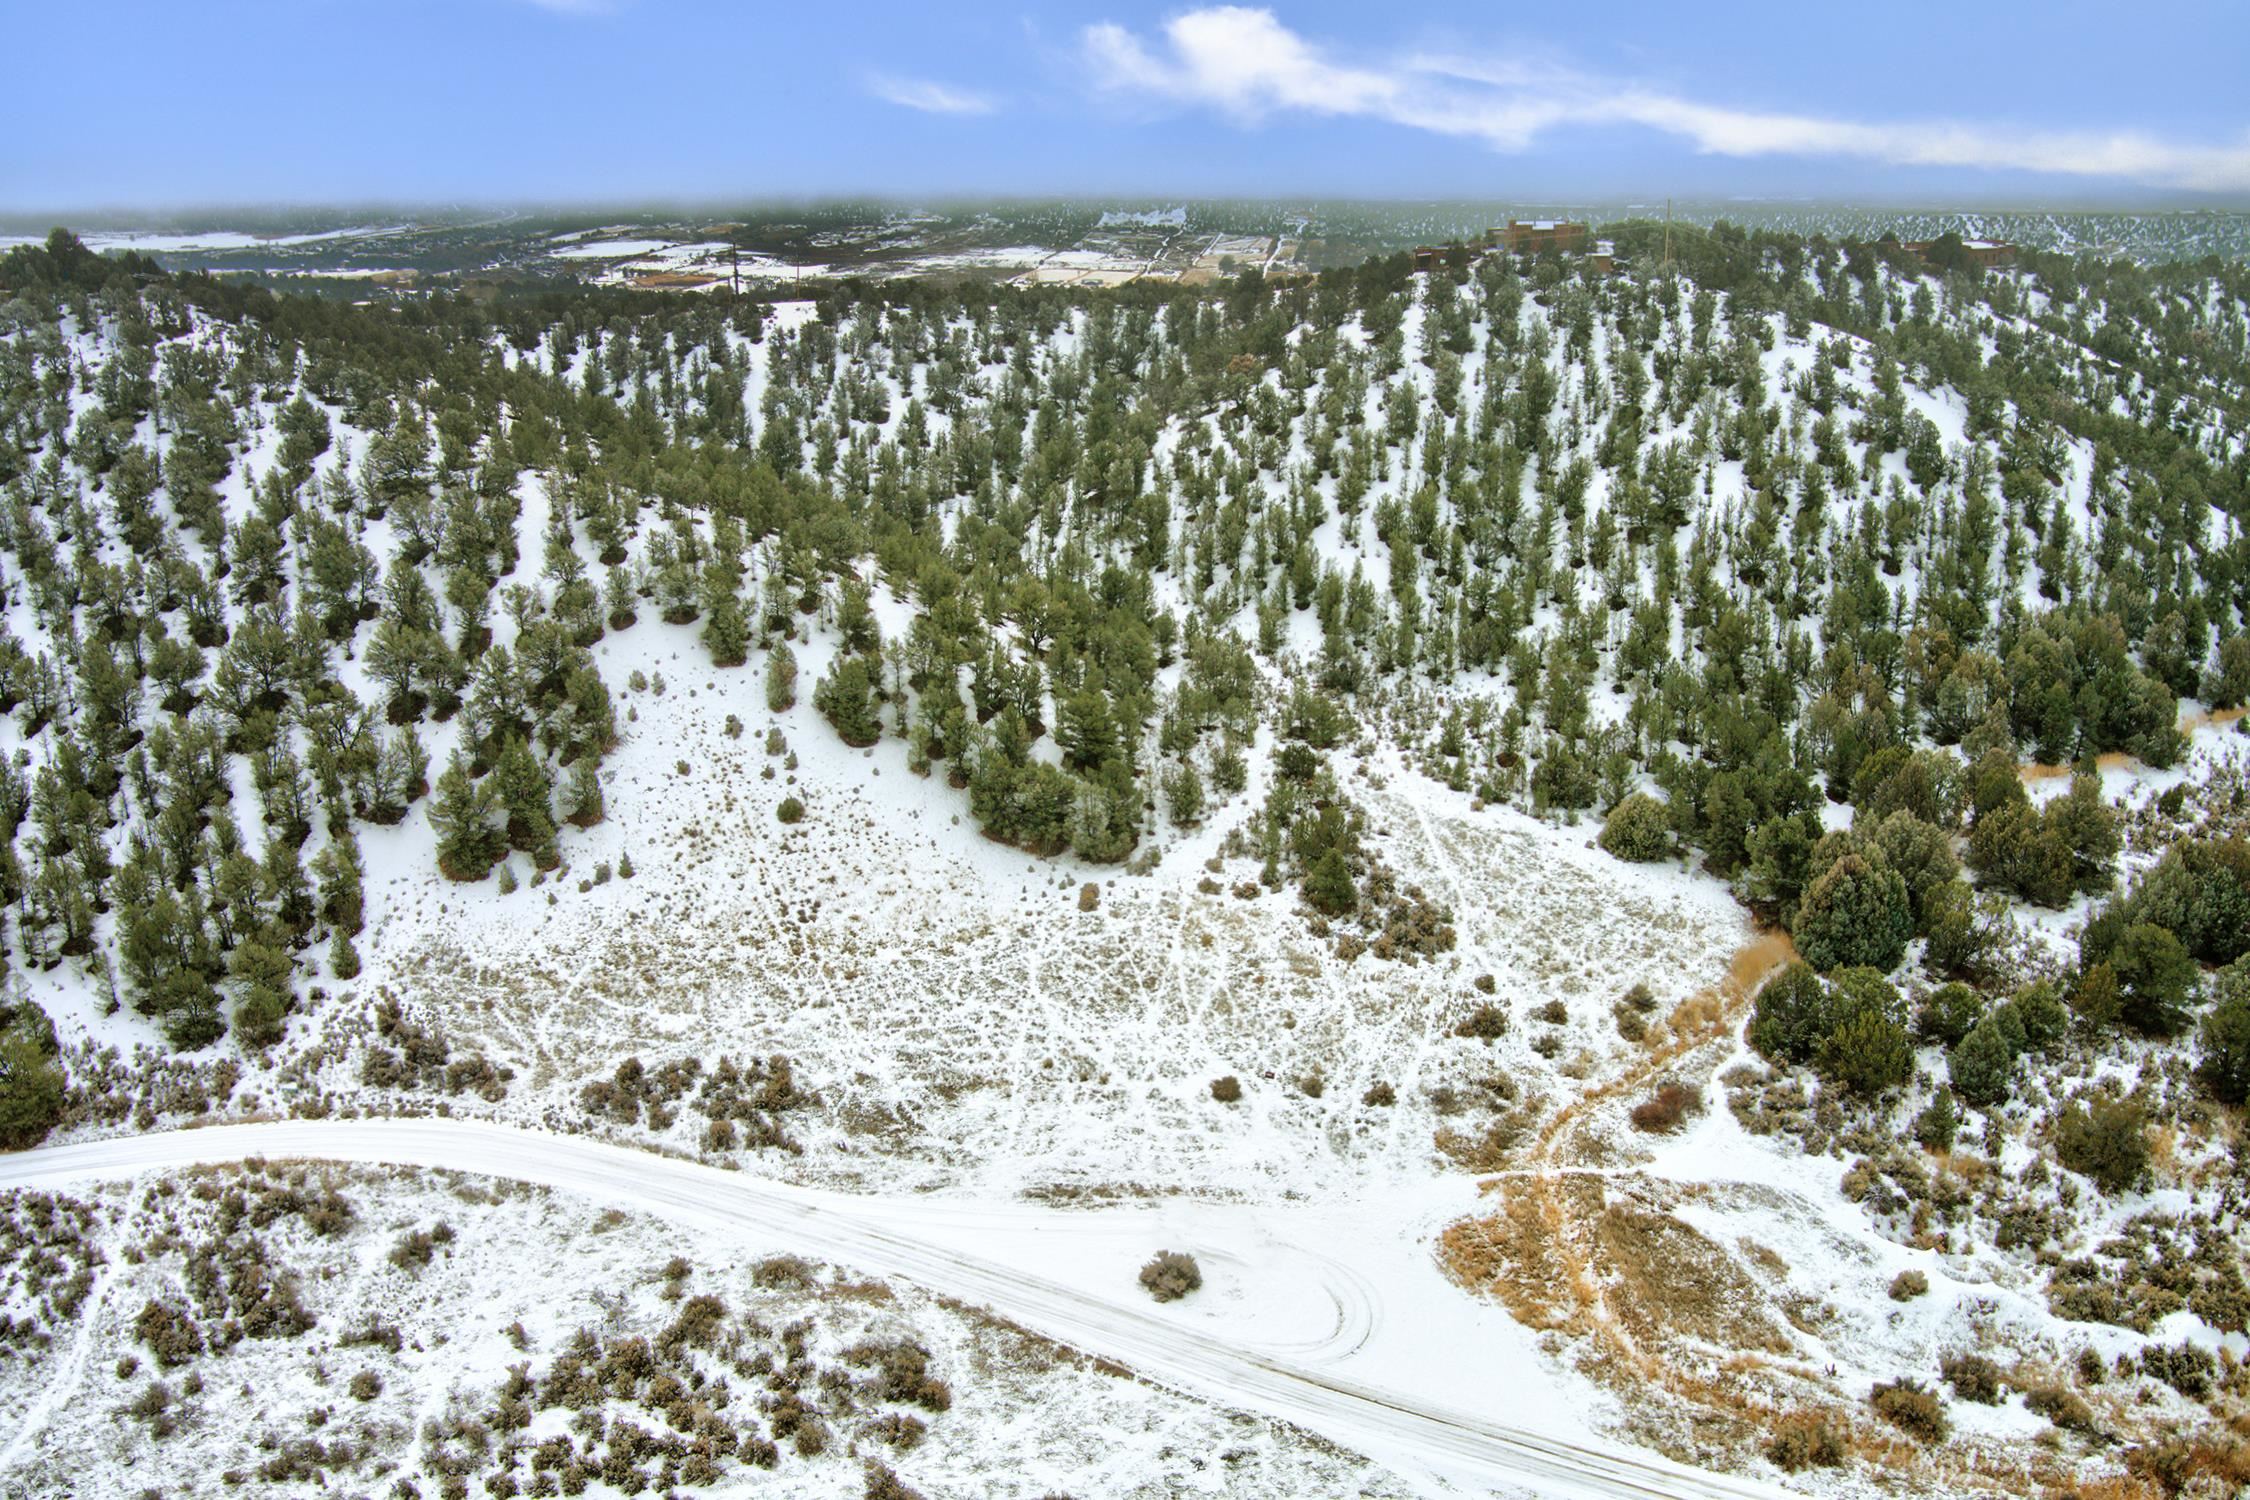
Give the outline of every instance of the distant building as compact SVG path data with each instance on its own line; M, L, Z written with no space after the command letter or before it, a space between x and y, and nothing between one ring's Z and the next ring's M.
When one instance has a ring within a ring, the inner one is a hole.
M1614 273L1616 267L1614 242L1607 240L1596 240L1586 258L1587 267L1596 274L1607 275Z
M1589 240L1589 227L1585 222L1551 220L1511 221L1506 226L1489 229L1486 235L1487 246L1518 254L1577 253L1586 250Z
M1990 269L2012 266L2017 259L2017 248L2013 243L1974 239L1966 239L1959 242L1962 261L1982 269ZM1902 241L1902 247L1926 261L1931 257L1929 253L1939 242L1934 240Z
M1456 244L1441 247L1419 246L1412 251L1414 272L1426 272L1467 267L1474 260L1474 252L1470 247Z

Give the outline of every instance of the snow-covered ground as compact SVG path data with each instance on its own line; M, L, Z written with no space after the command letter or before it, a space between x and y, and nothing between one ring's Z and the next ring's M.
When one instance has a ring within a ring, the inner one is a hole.
M1425 1494L1502 1493L1599 1497L1659 1492L1686 1497L1767 1495L1767 1486L1678 1469L1599 1444L1565 1391L1539 1385L1526 1334L1496 1309L1466 1308L1401 1229L1428 1215L1398 1198L1277 1208L1182 1202L1071 1212L1008 1201L880 1200L804 1192L582 1142L467 1123L390 1121L246 1125L48 1150L0 1161L0 1185L63 1189L97 1178L258 1156L465 1169L558 1188L697 1230L700 1255L738 1266L763 1254L814 1254L987 1308L1084 1352L1119 1361L1166 1384L1297 1424L1379 1460ZM1169 1308L1136 1299L1132 1271L1159 1247L1192 1252L1204 1269L1204 1289ZM479 1239L507 1223L479 1216ZM1440 1215L1452 1208L1424 1192Z

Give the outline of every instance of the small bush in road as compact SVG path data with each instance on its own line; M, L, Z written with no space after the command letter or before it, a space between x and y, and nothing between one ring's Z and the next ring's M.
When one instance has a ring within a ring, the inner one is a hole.
M1139 1274L1139 1282L1158 1302L1168 1302L1185 1296L1200 1288L1202 1281L1199 1267L1192 1255L1166 1250L1161 1251L1143 1266Z

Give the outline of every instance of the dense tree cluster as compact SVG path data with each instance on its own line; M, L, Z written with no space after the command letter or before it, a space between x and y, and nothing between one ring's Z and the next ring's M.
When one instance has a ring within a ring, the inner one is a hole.
M592 290L348 305L93 256L66 235L0 259L0 535L14 628L0 635L0 694L22 751L0 790L17 836L0 858L19 959L89 964L182 1044L275 1036L322 936L330 974L356 972L362 871L352 827L425 809L446 874L475 880L514 850L545 869L604 807L598 768L620 731L589 648L647 619L692 628L716 669L756 666L776 713L808 695L846 745L903 740L915 770L944 772L985 834L1039 853L1110 862L1262 785L1249 845L1323 917L1400 909L1328 759L1385 740L1464 793L1552 815L1606 810L1605 843L1629 859L1691 852L1796 931L1815 968L1888 970L1917 939L1937 969L1975 979L1989 923L1969 883L2050 905L2108 887L2118 834L2091 781L2034 808L2014 772L2019 759L2177 758L2176 702L2250 694L2250 473L2238 442L2250 352L2243 271L2034 257L2022 278L1931 271L1898 250L1720 228L1677 234L1679 274L1611 277L1497 257L1431 276L1389 257L1301 282L1087 291L920 283L833 286L806 317L728 294L688 299ZM2239 908L2198 870L2193 903L2152 877L2138 917L2215 963ZM2162 959L2137 940L2109 962L2124 1016L2164 1023ZM1651 265L1652 226L1618 228L1621 251Z

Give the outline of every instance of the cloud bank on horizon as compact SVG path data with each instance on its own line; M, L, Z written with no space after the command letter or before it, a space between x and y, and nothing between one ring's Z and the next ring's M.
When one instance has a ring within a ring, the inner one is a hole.
M2183 143L2128 129L2055 130L1963 121L1866 122L1704 103L1662 89L1542 62L1407 53L1385 60L1339 60L1292 30L1268 9L1228 5L1189 10L1164 22L1157 43L1109 21L1084 28L1079 51L1097 91L1114 98L1207 108L1246 126L1289 115L1362 119L1479 141L1500 152L1523 153L1549 134L1574 127L1636 126L1681 139L1703 154L1730 157L1843 157L1901 166L2027 171L2210 192L2250 191L2250 129L2230 144Z

